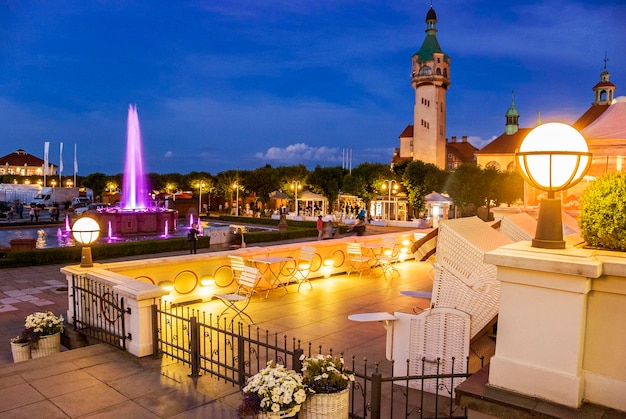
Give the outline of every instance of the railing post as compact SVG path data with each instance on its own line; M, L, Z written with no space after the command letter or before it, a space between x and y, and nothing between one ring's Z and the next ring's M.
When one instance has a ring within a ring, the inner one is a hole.
M162 354L159 343L159 329L158 310L158 306L152 303L151 310L152 335L153 352L152 358L156 359L161 358Z
M381 410L382 402L381 404L382 394L382 376L380 372L375 372L372 374L371 387L371 405L370 403L371 411L371 419L381 419Z
M192 316L190 319L190 356L191 368L192 370L190 376L193 377L199 377L200 351L200 330L198 322L196 317Z
M237 352L238 374L238 382L240 389L244 388L246 384L245 371L245 363L246 365L244 342L245 342L242 333L242 327L240 322L239 324L239 332L236 336L237 340Z
M301 348L295 348L293 352L293 356L292 361L293 369L297 372L302 372L302 363L301 359L300 359L304 352Z

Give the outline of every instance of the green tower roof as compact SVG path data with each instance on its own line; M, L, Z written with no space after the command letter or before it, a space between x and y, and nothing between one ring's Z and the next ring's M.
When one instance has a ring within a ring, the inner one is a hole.
M418 62L421 62L433 60L433 53L443 53L436 37L436 31L437 33L436 24L437 20L435 12L431 4L431 7L426 16L426 21L427 27L426 31L427 35L420 49L413 55L418 57ZM449 62L449 56L444 53L444 59Z

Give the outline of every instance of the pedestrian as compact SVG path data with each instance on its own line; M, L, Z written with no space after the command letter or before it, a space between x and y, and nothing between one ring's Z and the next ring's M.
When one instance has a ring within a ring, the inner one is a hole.
M35 222L38 222L39 218L40 209L37 205L35 208L35 215L34 213L35 218Z
M18 207L18 211L19 217L20 219L24 219L23 218L24 205L21 203L19 203Z
M323 235L323 231L324 223L322 217L322 215L319 215L317 221L316 227L318 232L318 240L321 240Z
M31 206L29 211L30 221L31 222L33 222L35 214L35 210L33 206Z
M197 254L197 247L198 231L196 227L196 224L193 224L190 229L188 233L187 240L189 241L190 245L190 254Z

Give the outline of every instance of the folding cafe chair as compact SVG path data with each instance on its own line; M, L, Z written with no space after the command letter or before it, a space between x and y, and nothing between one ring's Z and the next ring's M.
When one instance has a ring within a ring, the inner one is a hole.
M347 243L347 258L349 265L348 276L353 272L359 272L359 278L361 278L362 272L366 270L370 269L370 265L369 265L371 258L363 255L360 243L356 242L354 243Z
M312 289L312 285L309 280L309 277L312 270L313 259L314 259L316 252L316 248L308 246L303 246L300 250L297 262L293 273L293 277L298 283L298 291L301 285L306 282Z
M238 288L234 293L224 294L216 294L213 296L223 302L227 307L218 315L218 319L222 317L227 311L232 310L236 313L231 320L231 326L237 316L243 320L243 316L247 317L252 325L254 322L252 319L245 311L249 304L263 275L261 275L257 268L253 267L244 266L238 279Z
M398 262L399 254L399 246L396 245L396 237L384 237L382 240L382 251L375 256L377 263L380 267L383 274L385 277L389 273L392 277L395 272L399 277L400 275L394 264Z

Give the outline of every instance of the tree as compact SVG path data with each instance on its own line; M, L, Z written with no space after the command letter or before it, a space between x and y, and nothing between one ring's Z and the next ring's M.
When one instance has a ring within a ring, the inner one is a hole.
M343 184L344 191L360 197L365 203L367 209L370 203L380 192L380 187L384 179L390 179L394 176L388 165L379 163L362 163L353 169L351 173L345 176Z
M346 172L341 166L329 167L320 167L319 165L307 176L307 183L313 192L322 194L327 198L331 206L338 200L340 191L343 184L343 179Z
M418 217L425 209L426 204L425 197L433 191L438 191L443 192L444 185L448 175L444 170L438 168L436 165L418 160L414 160L407 164L403 172L402 180L407 189L408 195L408 201L412 208L414 217Z
M524 196L524 181L521 175L516 171L508 171L499 173L497 185L497 189L498 203L505 203L510 205L519 200L522 200Z
M255 192L258 199L262 202L264 207L268 207L270 200L270 194L280 188L280 182L279 173L277 169L272 168L272 166L268 164L266 166L253 170L246 179L246 186L250 191Z
M103 173L97 172L88 175L84 178L83 183L84 186L93 190L95 196L99 196L103 194L109 181L109 177Z
M473 163L464 163L457 168L450 176L447 186L447 191L454 201L456 206L459 208L463 215L476 215L476 209L485 203L485 195L482 190L483 188L483 176L482 169Z

